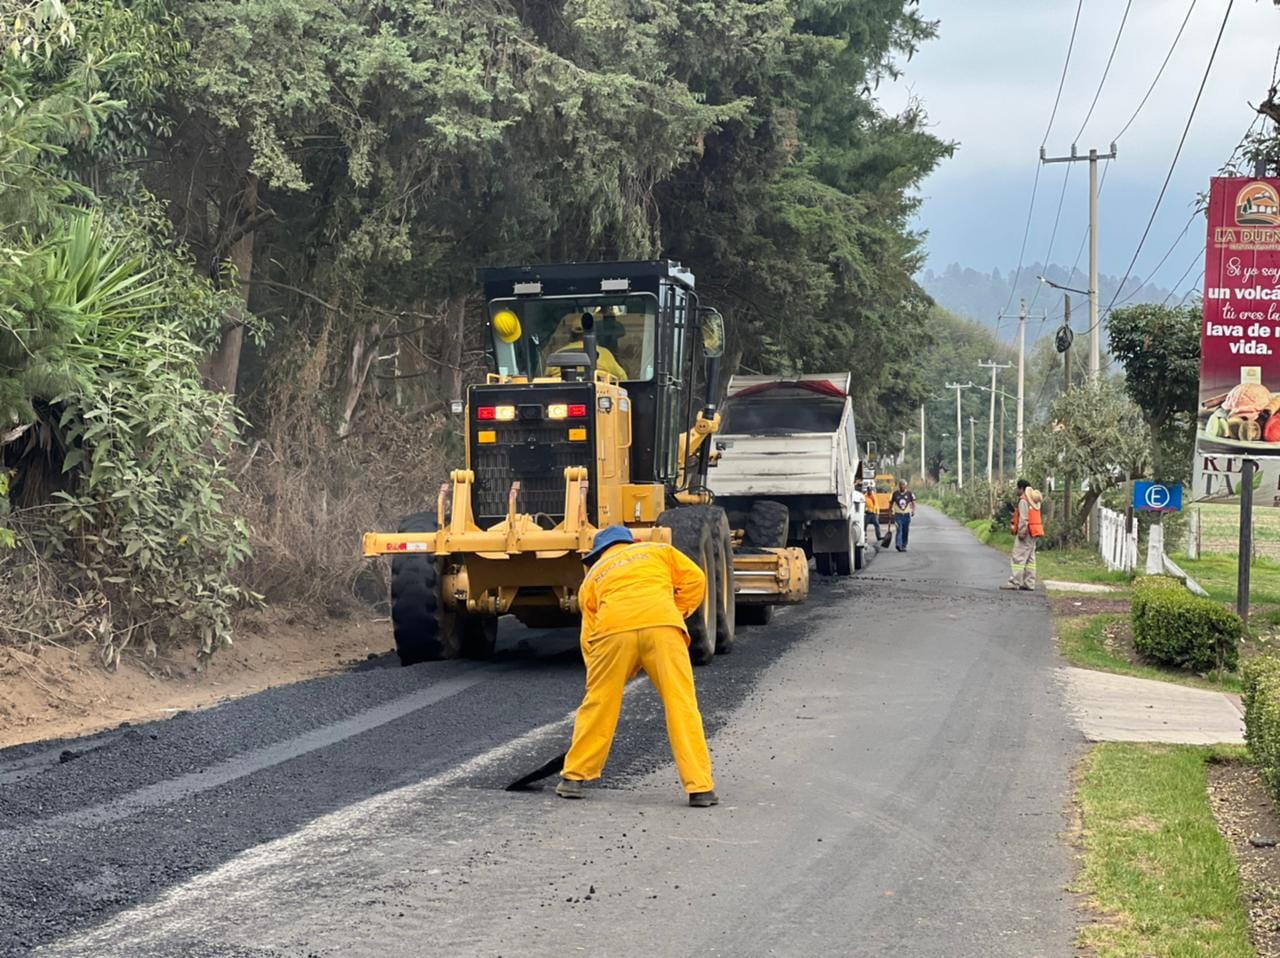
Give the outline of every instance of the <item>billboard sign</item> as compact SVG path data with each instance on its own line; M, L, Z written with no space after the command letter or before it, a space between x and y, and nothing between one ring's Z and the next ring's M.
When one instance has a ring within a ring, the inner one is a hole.
M1201 340L1201 363L1196 458L1198 471L1239 472L1230 466L1232 460L1280 458L1280 179L1224 177L1211 179ZM1196 498L1205 497L1201 482L1196 482Z

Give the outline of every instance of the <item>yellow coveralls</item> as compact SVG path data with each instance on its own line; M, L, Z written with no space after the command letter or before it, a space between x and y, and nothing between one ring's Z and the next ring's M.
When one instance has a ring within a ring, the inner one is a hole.
M663 701L670 744L685 790L691 794L714 790L710 758L697 701L688 650L689 639L684 620L700 606L706 589L705 574L675 547L661 543L638 543L613 547L588 572L578 597L582 614L581 647L587 671L585 696L576 717L572 742L561 775L569 780L594 780L601 776L616 730L626 681L644 669Z

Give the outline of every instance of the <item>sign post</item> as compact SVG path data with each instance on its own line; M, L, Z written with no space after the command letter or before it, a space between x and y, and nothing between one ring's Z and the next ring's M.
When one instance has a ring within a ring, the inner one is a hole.
M1280 178L1217 177L1210 183L1201 345L1201 364L1195 472L1195 497L1220 501L1240 495L1240 521L1237 608L1245 618L1248 611L1255 470L1280 459Z

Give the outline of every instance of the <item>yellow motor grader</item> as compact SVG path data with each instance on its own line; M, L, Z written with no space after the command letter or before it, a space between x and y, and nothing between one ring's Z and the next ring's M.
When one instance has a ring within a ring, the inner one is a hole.
M442 658L487 658L495 649L498 617L510 614L534 629L575 624L584 556L599 528L626 524L637 540L671 542L707 573L707 599L689 621L692 662L703 665L733 646L736 605L794 604L808 596L808 564L801 549L738 549L724 511L716 506L706 478L713 460L709 438L720 426L716 398L725 327L718 311L699 304L693 275L674 261L650 261L480 269L487 305L489 374L453 410L465 418L466 463L441 487L434 509L405 516L397 531L365 534L364 556L392 555L392 618L398 655L404 665Z

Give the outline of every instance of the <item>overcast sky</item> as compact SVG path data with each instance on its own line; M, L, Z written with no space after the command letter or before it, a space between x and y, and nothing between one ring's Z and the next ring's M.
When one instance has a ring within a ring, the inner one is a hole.
M940 35L903 66L903 79L879 92L886 109L899 110L913 94L924 102L937 136L958 142L957 153L924 183L919 227L928 231L929 266L938 271L953 262L982 270L1017 266L1038 154L1059 84L1077 0L920 0L925 16L940 21ZM1196 196L1229 155L1255 117L1245 101L1257 103L1266 96L1280 40L1280 9L1270 0L1235 0L1221 45L1174 176L1134 272L1146 278L1186 226ZM1061 103L1045 146L1051 156L1068 154L1074 141L1083 153L1093 146L1105 152L1139 104L1169 49L1192 0L1133 0L1115 60L1088 125L1080 132L1120 25L1126 0L1085 0ZM1101 198L1100 267L1104 273L1123 274L1136 248L1174 154L1225 11L1227 0L1197 0L1189 23L1147 105L1117 144L1119 157L1110 170ZM1071 164L1060 224L1049 260L1068 266L1075 261L1087 228L1087 163ZM1026 255L1027 263L1045 259L1068 164L1043 167ZM1202 225L1195 223L1153 279L1171 287L1195 260L1205 238ZM1181 285L1195 285L1201 269L1198 263Z

